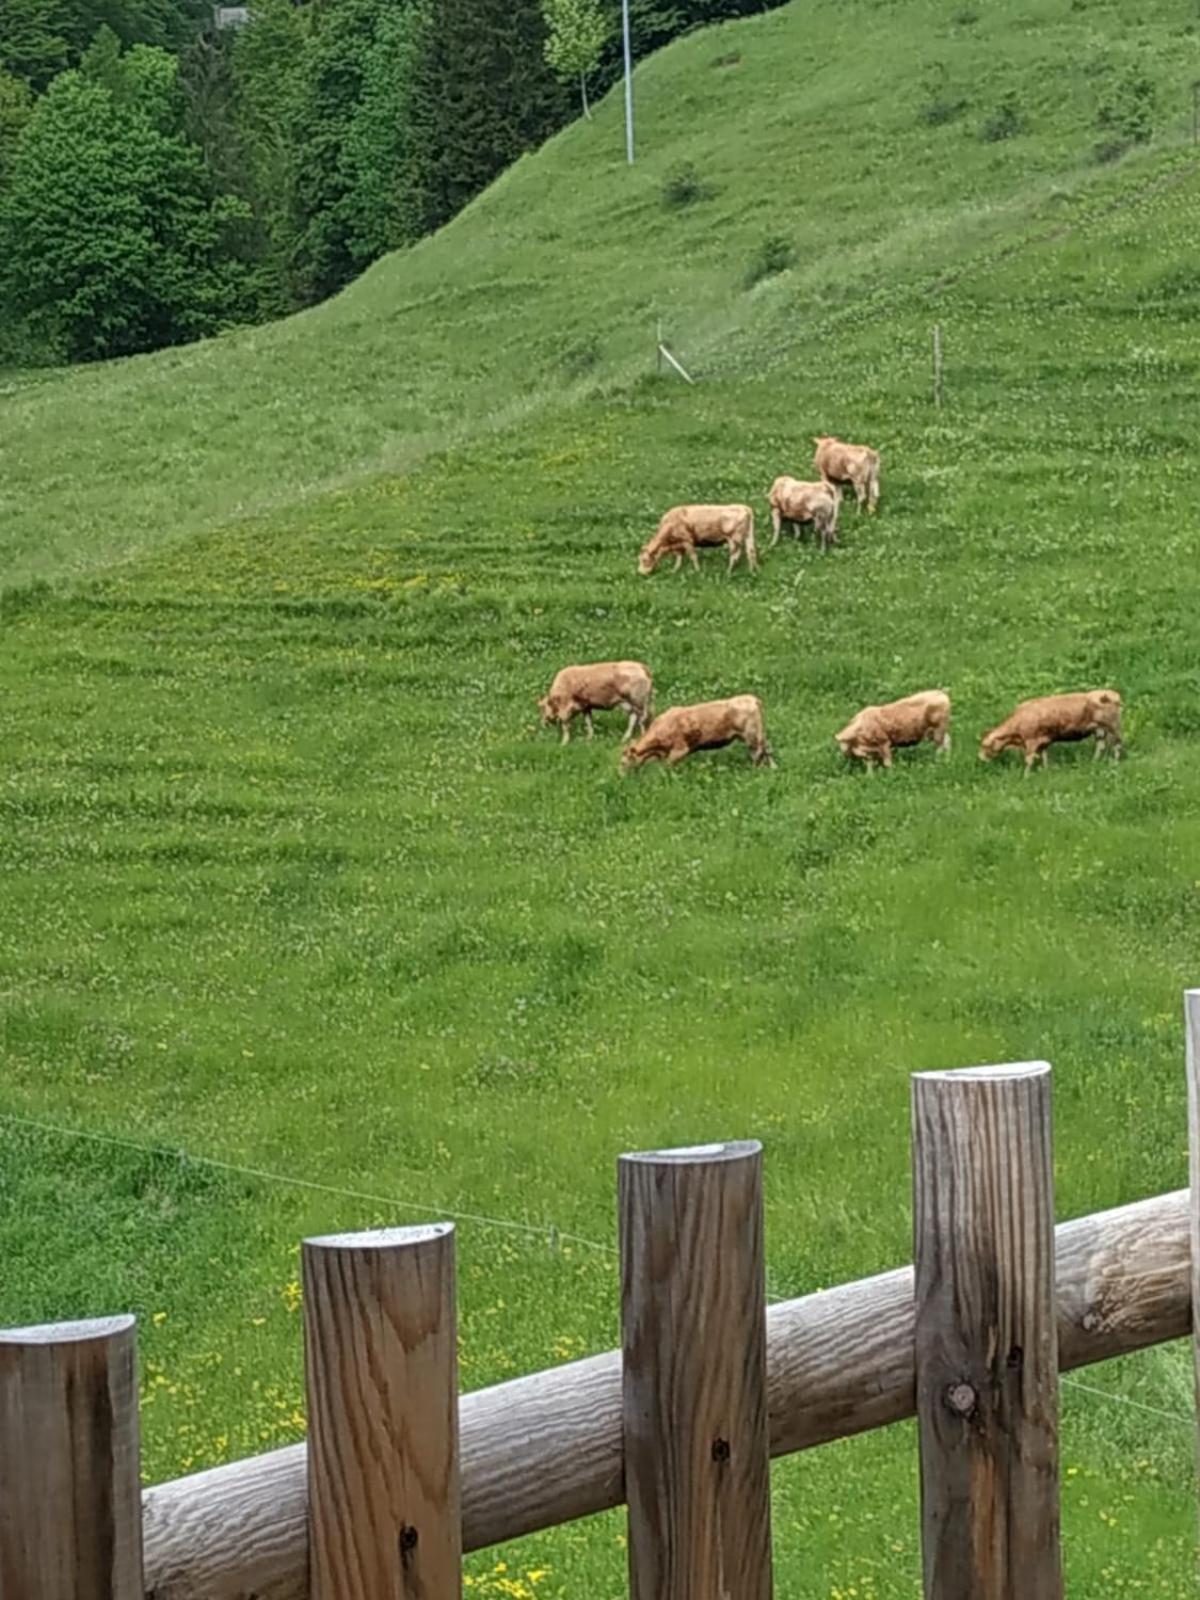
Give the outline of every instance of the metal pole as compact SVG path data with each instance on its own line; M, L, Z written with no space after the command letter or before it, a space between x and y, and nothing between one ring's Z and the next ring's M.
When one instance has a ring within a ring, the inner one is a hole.
M632 165L634 160L633 108L632 87L632 59L629 0L623 0L623 30L625 81L625 103L627 146L627 161Z

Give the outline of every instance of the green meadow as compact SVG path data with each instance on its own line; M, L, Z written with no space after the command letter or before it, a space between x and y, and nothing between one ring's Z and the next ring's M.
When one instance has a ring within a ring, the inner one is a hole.
M638 69L640 163L624 167L618 96L516 167L444 232L290 322L104 368L0 378L0 895L0 1323L135 1310L142 1320L144 1470L155 1481L303 1437L297 1245L304 1235L458 1214L462 1379L472 1389L616 1344L615 1157L623 1150L753 1135L765 1143L770 1292L796 1295L910 1260L909 1073L1037 1057L1055 1065L1057 1207L1064 1218L1184 1185L1187 1165L1181 989L1200 980L1200 669L1195 628L1200 178L1188 141L1198 17L1183 0L1154 0L1135 20L1113 5L1037 0L992 6L821 0L682 41ZM1083 1373L1063 1387L1064 1543L1072 1596L1180 1596L1194 1591L1196 1553L1190 1353L1172 1346ZM915 1432L906 1425L775 1465L777 1589L784 1600L912 1600L920 1591ZM619 777L619 714L561 750L534 705L559 665L617 657L650 665L660 706L744 691L761 695L779 768L754 771L741 747ZM467 1592L516 1600L623 1594L623 1518L615 1513L471 1558ZM769 540L764 494L778 471L805 477L818 431L876 443L885 457L881 515L844 514L838 550ZM1127 761L1092 764L1090 747L1064 747L1027 783L1015 758L979 763L977 738L1024 696L1107 683L1125 697ZM636 575L636 551L668 504L746 498L758 509L762 572ZM906 751L887 775L847 768L831 736L860 705L929 686L953 696L953 756ZM1156 135L1113 159L1110 110L1149 82ZM945 332L946 404L930 402L932 324ZM656 321L697 383L654 371ZM1013 98L1017 127L985 137Z

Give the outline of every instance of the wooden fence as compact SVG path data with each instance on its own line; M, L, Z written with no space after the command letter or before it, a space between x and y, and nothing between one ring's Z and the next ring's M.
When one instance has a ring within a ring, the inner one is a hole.
M628 1503L629 1591L634 1600L767 1600L772 1593L769 1458L918 1416L925 1588L929 1600L1054 1600L1063 1594L1059 1536L1058 1373L1186 1335L1200 1319L1200 1043L1200 990L1186 996L1192 1188L1054 1227L1050 1067L1042 1063L917 1075L912 1084L914 1266L766 1308L760 1145L750 1142L623 1156L618 1169L623 1349L466 1395L457 1395L454 1230L448 1225L310 1239L302 1250L309 1429L306 1443L140 1491L135 1326L129 1317L0 1333L0 1600L458 1600L463 1552Z

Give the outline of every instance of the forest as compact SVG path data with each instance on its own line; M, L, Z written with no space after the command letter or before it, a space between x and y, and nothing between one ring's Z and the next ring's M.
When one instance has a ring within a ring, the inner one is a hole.
M407 246L445 223L509 164L578 114L621 73L621 0L256 0L232 13L199 0L4 0L0 8L0 366L32 366L112 358L194 340L231 326L276 318L331 296L384 252ZM631 0L631 32L638 57L697 26L765 8L761 0Z

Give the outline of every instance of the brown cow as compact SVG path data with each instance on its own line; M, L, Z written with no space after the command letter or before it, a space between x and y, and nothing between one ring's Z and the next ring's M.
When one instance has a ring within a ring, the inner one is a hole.
M649 670L640 662L620 661L565 667L557 673L547 694L537 701L543 727L555 721L561 726L561 743L570 742L569 726L575 715L584 714L589 739L594 735L592 710L619 707L628 713L629 721L624 738L631 738L635 728L644 732L650 717L653 695L653 683Z
M864 760L870 768L873 761L878 761L886 768L892 767L892 749L915 745L925 740L934 743L938 750L948 754L950 746L949 724L950 699L944 692L930 690L916 693L898 701L864 708L835 737L845 756Z
M811 524L824 550L837 541L837 522L841 499L840 488L826 480L807 482L781 475L774 481L768 496L773 526L772 549L778 543L783 523L789 523L798 538L802 524Z
M671 708L656 717L646 732L623 751L620 764L622 772L649 761L660 760L673 767L696 750L722 747L738 740L746 744L754 765L774 765L773 753L765 735L761 700L755 695L741 695L724 700Z
M1048 696L1022 702L1006 720L985 734L980 747L980 759L990 760L1008 748L1019 748L1024 752L1026 778L1040 755L1043 767L1048 765L1048 747L1055 742L1074 742L1095 736L1095 760L1108 748L1118 760L1123 748L1121 733L1122 700L1118 692L1109 688L1093 691Z
M880 487L880 454L870 447L850 444L831 436L813 436L815 445L814 466L825 480L838 486L849 485L853 487L859 510L865 504L870 512L874 513L878 506Z
M639 554L638 573L648 576L667 555L674 555L676 572L680 568L684 555L688 556L694 568L698 569L697 547L726 544L730 550L729 569L730 574L744 552L751 570L759 566L754 533L754 516L750 507L743 505L685 505L672 508L661 519L656 533L644 546Z

